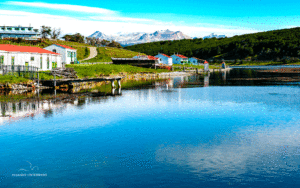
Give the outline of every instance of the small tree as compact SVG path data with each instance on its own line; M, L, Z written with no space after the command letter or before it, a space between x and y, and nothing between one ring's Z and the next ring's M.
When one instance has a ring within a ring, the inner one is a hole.
M50 34L51 36L51 27L47 26L44 26L44 24L41 28L41 34L43 39L44 37L44 39L48 37Z
M56 39L60 36L61 32L61 31L60 27L59 29L54 28L52 31L51 36L52 39Z

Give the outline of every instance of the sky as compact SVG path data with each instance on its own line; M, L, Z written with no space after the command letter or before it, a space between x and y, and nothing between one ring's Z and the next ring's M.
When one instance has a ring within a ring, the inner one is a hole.
M215 0L211 1L197 0L153 0L149 1L133 0L70 0L60 1L56 0L24 1L4 1L0 0L0 25L13 26L17 25L26 26L30 25L38 29L43 25L49 26L53 28L60 28L63 34L81 33L87 37L96 31L100 31L107 35L113 35L119 33L144 32L148 33L160 30L182 31L183 33L192 37L203 37L212 33L229 36L287 28L300 27L300 21L299 0L287 0L283 1L273 0Z

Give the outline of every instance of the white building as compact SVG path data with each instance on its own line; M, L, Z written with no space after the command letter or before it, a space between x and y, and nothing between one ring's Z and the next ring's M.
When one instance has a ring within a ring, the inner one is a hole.
M61 67L62 65L62 58L60 54L56 53L40 48L36 47L24 46L20 46L5 44L0 44L0 66L4 65L8 65L15 66L13 65L31 66L39 68L39 70L52 70L52 68Z
M0 38L37 38L39 34L38 31L38 29L33 29L33 27L14 26L13 26L0 26Z
M171 57L165 54L160 53L154 57L158 58L158 63L161 64L171 66L173 65L173 62Z
M171 56L173 61L173 64L184 64L188 63L188 57L186 57L182 55L178 54L175 54Z
M62 55L62 59L63 65L68 64L74 64L74 62L77 62L77 50L71 47L64 45L57 44L53 44L45 48L44 49L57 53L58 53Z

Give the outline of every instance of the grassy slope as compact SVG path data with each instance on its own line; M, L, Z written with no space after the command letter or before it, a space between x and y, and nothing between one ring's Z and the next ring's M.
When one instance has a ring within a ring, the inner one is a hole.
M11 83L9 84L22 83L26 83L30 80L28 79L16 76L10 75L6 75L2 76L1 74L0 79L0 83L2 84Z
M85 62L111 62L111 57L118 58L131 58L139 54L138 52L135 52L123 49L108 47L98 47L97 50L98 53L96 57L86 61L82 61ZM143 54L141 53L141 55L145 55Z
M156 69L158 70L153 69L137 67L128 65L124 65L102 64L96 64L94 65L67 65L67 67L71 67L75 69L79 78L86 78L99 77L103 75L107 76L110 75L116 75L120 73L134 74L137 73L153 73L164 72L168 72L168 70L164 69Z

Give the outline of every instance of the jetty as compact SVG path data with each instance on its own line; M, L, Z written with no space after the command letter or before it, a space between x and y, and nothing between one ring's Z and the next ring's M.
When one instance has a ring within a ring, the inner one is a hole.
M118 85L118 87L121 87L121 79L124 77L104 77L102 78L97 78L79 79L59 79L43 80L39 80L40 83L44 86L51 87L55 87L61 85L70 85L71 83L88 82L103 82L103 81L107 82L107 81L111 82L112 88L115 88L116 86L114 82L117 81Z

